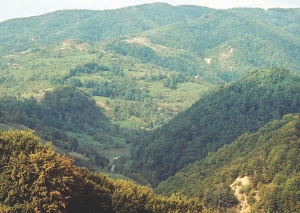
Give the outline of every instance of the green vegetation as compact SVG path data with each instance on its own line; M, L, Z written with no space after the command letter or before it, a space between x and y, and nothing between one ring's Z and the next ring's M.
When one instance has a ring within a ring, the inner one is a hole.
M40 16L23 19L14 19L0 23L0 30L7 33L0 35L0 41L2 44L0 50L0 55L25 51L29 49L37 50L42 46L57 43L69 39L81 39L94 42L99 41L105 41L118 36L136 33L166 25L177 23L185 23L199 18L202 14L206 14L214 10L202 7L180 6L176 7L166 4L148 4L135 7L130 7L117 10L96 11L86 10L79 10L59 11Z
M185 56L189 61L189 67L191 67L195 74L200 76L209 81L215 83L220 79L227 82L241 78L247 71L264 66L273 67L288 68L299 74L299 61L300 57L299 48L300 42L296 29L299 29L299 24L296 20L300 18L299 9L289 10L276 10L250 9L237 8L228 10L217 10L205 15L194 21L186 24L181 24L159 28L158 30L152 30L141 33L140 37L145 37L149 39L153 45L160 45L178 52L181 51L181 56ZM195 64L195 57L200 62L195 65L202 68L198 69L192 68ZM213 72L214 76L208 74Z
M257 131L259 127L275 119L279 119L284 115L288 113L295 113L299 111L300 97L300 78L287 70L275 68L271 69L262 68L250 72L242 79L215 90L201 97L193 106L172 119L167 124L151 133L147 139L139 142L134 148L132 154L134 162L132 167L155 186L161 181L166 179L181 169L186 165L206 157L209 152L216 151L224 145L230 143L243 133Z
M6 34L1 38L4 57L0 59L0 81L1 95L14 95L20 97L40 96L44 91L63 84L73 85L81 88L97 98L108 97L110 106L105 105L106 100L98 103L106 109L106 116L124 126L150 129L159 127L168 121L173 116L172 109L177 107L181 111L187 109L208 88L214 84L221 85L243 77L247 71L263 66L271 67L288 68L299 74L299 40L297 36L299 10L275 10L249 9L215 10L207 8L191 6L182 6L174 7L170 5L157 3L126 8L113 11L61 11L47 14L42 16L11 20L0 23L0 29L5 30ZM131 100L136 108L133 113L130 104L125 104L123 100ZM195 85L193 90L184 91L184 87L191 83ZM153 116L149 120L149 109ZM162 107L163 111L156 111ZM135 21L139 16L139 22Z
M278 120L268 123L258 131L252 134L245 133L229 145L226 145L214 153L211 153L204 159L185 167L173 177L161 183L156 190L156 192L166 194L172 193L179 191L190 197L198 196L204 202L206 206L220 210L220 200L224 203L232 201L232 193L229 187L237 177L249 176L250 180L248 187L243 193L248 194L248 202L253 212L299 212L299 166L300 118L298 114L284 116L282 120ZM228 192L222 194L222 199L219 199L215 189ZM229 207L229 205L222 207Z
M96 104L88 95L79 90L74 87L59 87L51 92L46 92L44 96L39 102L33 98L29 99L19 100L11 98L2 98L0 102L1 122L4 123L16 123L21 124L31 129L35 130L36 133L45 140L52 141L53 144L68 151L79 152L92 159L94 164L105 168L109 164L109 159L100 154L100 152L94 149L95 145L88 145L87 141L83 144L78 136L74 137L70 134L64 132L69 131L80 133L84 132L91 136L98 145L103 144L118 144L114 138L115 136L125 137L118 132L118 127L110 123L99 107Z
M112 120L134 128L145 128L149 129L158 127L165 123L177 113L171 109L176 108L183 110L187 108L198 99L199 95L213 85L198 80L194 80L183 75L179 72L173 71L171 72L161 67L156 67L151 64L143 64L139 60L107 51L103 47L98 44L91 45L85 42L77 40L69 40L57 45L50 46L38 52L19 53L1 58L3 64L11 64L0 69L0 79L4 79L0 84L1 96L16 96L20 99L33 97L38 100L41 100L45 92L51 91L59 85L70 85L79 88L93 97L101 107L105 108L105 114ZM165 80L171 81L167 86ZM93 50L93 55L89 52ZM18 64L13 67L13 63ZM152 119L148 118L152 115Z
M175 212L179 211L188 212L202 212L204 209L203 205L194 199L187 199L181 195L173 195L170 197L158 196L154 194L153 190L147 187L137 185L132 182L123 180L112 180L100 174L91 172L83 168L79 168L74 166L71 159L64 156L60 156L48 145L42 146L38 138L29 132L9 132L0 132L0 152L1 156L0 163L0 179L1 183L0 192L0 212L85 212L105 212L109 213L126 212Z
M0 35L0 129L30 129L44 141L52 141L57 151L75 159L75 163L117 178L130 178L144 185L151 184L158 193L168 194L172 197L156 196L152 189L122 180L115 181L96 173L74 166L68 157L61 157L50 148L38 143L38 138L27 132L0 132L0 139L0 204L0 212L18 212L24 209L28 212L198 212L236 212L246 203L253 212L299 212L298 140L299 114L289 115L279 121L286 113L299 113L300 99L300 51L299 29L300 9L258 9L238 8L226 10L218 10L193 6L173 6L166 4L156 3L108 11L71 10L54 12L40 16L1 22L0 29L4 34ZM238 181L243 178L250 178L247 185ZM194 199L189 200L181 194Z
M249 9L239 8L228 10L216 10L202 7L190 6L179 6L175 7L165 4L156 3L134 7L130 7L112 11L81 11L77 10L53 12L42 16L11 20L0 23L0 30L7 32L0 37L2 45L0 49L0 55L6 55L10 53L25 52L45 53L43 48L47 45L54 44L67 40L74 39L86 41L92 46L100 44L104 46L106 50L113 50L120 54L133 57L139 59L141 63L149 63L166 69L185 73L187 78L195 76L215 84L223 84L240 78L248 71L262 66L287 68L299 73L300 52L299 51L300 41L297 35L299 27L300 9L271 9L266 11L262 9ZM79 43L72 44L72 47L79 46L82 51L87 45ZM89 50L89 54L97 54L99 50L95 47ZM64 54L58 51L56 57L63 58Z

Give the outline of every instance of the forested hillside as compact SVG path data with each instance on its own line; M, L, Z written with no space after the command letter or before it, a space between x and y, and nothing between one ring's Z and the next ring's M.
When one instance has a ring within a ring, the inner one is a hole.
M76 10L54 12L40 16L21 19L14 19L0 23L0 30L7 32L0 37L1 45L0 54L4 55L24 51L35 51L46 45L53 44L69 39L81 39L90 43L99 42L106 46L106 50L113 50L127 57L131 56L140 59L142 63L148 63L174 71L182 72L190 78L197 76L206 81L216 84L223 84L241 78L247 71L264 66L273 67L288 68L300 74L299 66L300 56L299 22L300 14L299 9L273 9L265 10L261 9L239 8L224 10L217 10L203 7L191 6L173 6L166 4L157 3L125 8L116 10L100 11Z
M46 92L41 100L37 100L33 98L29 99L20 100L10 97L2 98L0 104L0 109L2 113L2 119L7 119L11 122L21 123L31 128L35 128L39 124L45 126L49 126L61 129L74 131L87 130L90 128L96 129L97 128L109 128L110 123L99 107L96 105L95 101L86 94L74 87L59 87L52 91Z
M110 160L99 153L101 152L95 150L95 145L91 145L72 135L71 132L76 133L85 133L94 139L103 148L105 144L117 144L116 137L124 137L118 127L112 124L103 113L100 108L90 96L73 87L59 87L54 90L46 92L44 96L40 101L33 98L29 99L20 100L10 97L0 99L0 122L6 124L19 124L36 131L34 132L46 141L51 141L56 146L62 148L66 151L71 151L80 153L92 159L94 164L102 167L106 167Z
M58 11L35 17L8 20L0 23L0 129L28 129L38 135L40 139L27 132L0 132L0 208L0 212L17 212L24 208L29 212L187 212L235 212L242 209L257 212L297 212L299 208L299 176L298 172L299 114L285 115L300 112L300 9L260 9L240 8L221 10L195 6L172 6L162 2L106 11L78 10ZM108 173L114 177L131 178L144 185L151 185L159 193L167 195L178 191L193 199L189 200L179 193L170 197L156 196L152 189L121 180L115 181L82 168L75 167L70 157L74 158L76 165L86 166L93 170ZM42 147L38 140L52 142L58 152L67 154L62 158L47 145Z
M184 110L197 100L202 93L214 85L206 82L201 79L196 79L182 73L164 68L150 63L144 63L136 58L115 53L114 51L106 50L106 45L94 44L80 40L67 40L60 43L31 51L0 57L0 96L16 96L21 99L28 98L32 96L38 99L46 92L60 85L66 85L73 86L82 90L96 100L96 103L105 109L105 114L111 120L118 123L122 126L137 128L144 128L149 129L156 128L167 122L170 118L176 114L172 109Z
M280 67L289 68L300 74L299 65L300 54L299 50L300 40L297 31L299 24L296 20L300 18L300 9L286 10L277 10L249 9L237 8L239 9L221 10L217 10L205 15L194 21L186 24L181 24L174 26L162 27L157 30L152 30L141 33L141 36L149 38L152 43L183 51L187 54L197 56L200 63L201 69L194 69L195 75L204 76L206 80L215 81L218 77L226 81L236 80L245 75L246 72L256 67L268 66L269 67ZM208 78L207 73L208 71L216 73L215 79ZM286 26L282 27L284 22ZM190 64L193 64L192 59Z
M279 119L285 114L299 112L300 100L300 78L294 74L287 70L274 68L273 69L261 68L250 72L242 79L215 90L201 97L193 106L172 119L167 124L153 132L147 140L140 141L135 147L132 153L134 161L133 167L149 181L155 186L161 181L166 179L181 169L186 165L206 157L209 152L216 151L224 145L230 143L240 135L246 132L254 132L260 127L273 120Z
M237 202L233 195L235 187L240 189L236 191L236 196L240 197L240 203L244 200L250 207L249 211L254 212L299 212L299 189L300 191L299 174L300 119L299 114L289 115L283 116L283 120L276 120L267 124L256 132L251 134L246 133L237 138L232 144L226 145L216 152L210 154L204 159L185 167L173 177L161 183L155 191L165 194L173 193L177 191L180 191L189 196L196 196L205 203L206 207L217 209L223 212L227 208L235 206ZM236 177L240 182L233 184ZM248 181L243 184L241 178Z
M186 23L214 10L212 9L203 7L191 6L180 6L176 7L166 4L158 3L160 4L150 4L114 10L101 11L81 10L59 11L40 16L20 19L14 19L0 23L0 31L5 33L1 34L0 41L2 44L0 48L0 55L11 53L24 51L28 49L56 43L69 39L81 39L94 42L98 41L102 42L123 35L138 33L147 30L170 24L181 23Z
M89 212L93 213L100 212L114 213L129 212L195 212L204 212L204 206L195 199L187 199L181 195L173 195L170 197L159 196L155 195L152 189L137 185L133 182L121 180L112 180L98 173L93 173L84 168L75 167L72 162L72 159L57 154L49 145L41 146L40 139L29 132L22 131L18 132L9 131L5 132L0 131L0 180L1 184L0 191L0 212L62 212L79 213Z

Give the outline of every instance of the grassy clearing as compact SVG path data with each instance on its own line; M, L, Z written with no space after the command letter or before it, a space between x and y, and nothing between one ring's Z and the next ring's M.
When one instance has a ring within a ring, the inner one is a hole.
M93 137L87 134L83 133L76 133L72 132L68 131L70 132L66 132L69 136L77 138L77 139L79 143L79 147L83 147L87 146L91 147L96 151L108 158L109 158L111 162L113 159L111 158L118 156L120 156L129 155L130 151L130 145L129 145L125 143L125 139L113 137L113 141L110 143L102 143L98 141L93 140Z
M96 44L92 46L79 41L69 40L58 44L46 47L36 51L29 51L0 58L0 79L6 79L0 83L0 97L6 95L12 95L19 98L29 98L32 96L39 100L43 97L44 93L55 87L53 80L61 79L68 74L70 70L79 65L83 65L90 62L94 62L109 67L110 71L100 71L94 74L79 73L69 79L65 80L64 84L69 84L73 78L80 79L82 83L91 80L101 82L106 81L110 82L126 78L131 82L135 81L134 89L149 90L149 96L138 101L130 101L126 100L122 97L111 99L106 97L94 96L96 103L105 110L106 115L115 123L120 125L120 128L133 129L141 128L148 129L156 128L167 122L172 117L178 113L172 110L179 107L179 111L184 110L193 104L204 91L213 86L202 82L187 82L177 84L177 89L173 90L169 88L164 87L162 80L154 80L149 77L162 75L169 77L177 72L168 70L150 63L141 63L138 59L128 56L117 54L112 51L105 51L104 48ZM130 154L130 144L126 144L124 139L116 138L109 136L107 142L95 141L92 136L82 133L67 132L68 135L77 138L81 148L88 147L102 154L107 157L112 161L113 157L128 155ZM158 52L163 55L176 54L176 51L152 44L148 44ZM75 157L90 166L90 160L81 158L76 155ZM89 88L81 87L81 89L90 94L93 89ZM13 128L10 126L0 125L2 129ZM121 75L116 74L114 69L120 69ZM18 129L22 127L14 127ZM90 49L94 51L89 52Z

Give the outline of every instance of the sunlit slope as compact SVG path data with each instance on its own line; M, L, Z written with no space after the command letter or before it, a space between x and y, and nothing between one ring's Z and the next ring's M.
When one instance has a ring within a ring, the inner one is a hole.
M156 188L157 192L168 194L176 191L180 191L190 196L196 196L203 200L206 206L211 208L218 209L225 207L228 208L236 205L230 186L231 184L232 189L240 188L236 193L237 197L249 208L254 212L299 212L299 160L300 130L299 125L300 123L299 114L290 115L283 116L283 119L270 122L256 132L252 134L245 133L239 137L232 143L223 147L215 153L210 153L205 159L196 162L184 168L174 176L163 182ZM246 183L239 183L233 184L234 180L239 177L243 178Z

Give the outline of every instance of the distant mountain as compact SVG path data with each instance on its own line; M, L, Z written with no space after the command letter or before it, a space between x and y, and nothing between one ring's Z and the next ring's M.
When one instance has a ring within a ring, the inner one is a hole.
M266 11L262 9L238 8L227 10L215 10L203 15L197 19L183 24L179 23L171 25L162 26L129 36L125 36L108 42L107 46L107 50L113 50L122 55L135 57L145 63L149 63L172 70L178 71L190 76L195 76L215 84L220 84L232 81L243 77L247 71L264 66L269 67L273 67L288 68L299 74L300 46L299 31L300 25L297 21L300 17L300 9L274 9Z
M110 50L114 50L119 54L140 59L142 63L148 63L175 71L181 72L191 77L197 76L199 78L214 84L224 84L243 77L247 71L264 66L271 67L287 68L299 74L300 46L299 29L300 9L272 9L268 10L245 8L239 8L224 10L217 10L204 7L192 6L173 6L162 3L155 3L113 10L101 11L78 10L60 11L34 17L10 20L0 23L0 31L6 33L0 34L0 55L29 50L34 50L43 46L60 42L70 39L81 39L90 43L99 42Z
M273 8L266 10L259 9L255 9L243 8L245 9L240 9L245 15L249 17L250 16L260 20L262 22L266 24L271 24L280 28L288 32L297 36L299 36L300 31L299 30L299 25L298 21L300 16L300 12L299 8L288 9L278 8Z
M242 79L215 90L203 96L190 108L176 116L160 129L155 130L147 140L140 141L133 150L134 168L151 182L155 185L171 176L188 164L196 161L205 158L209 152L215 151L224 145L232 142L240 135L246 132L253 132L258 130L262 126L275 119L279 119L285 114L299 112L300 102L300 78L287 70L275 68L271 69L262 68L250 72Z
M226 208L241 208L251 210L251 212L299 212L299 204L300 200L299 195L300 188L299 157L300 131L300 123L299 114L289 115L284 116L282 120L276 120L267 124L256 132L252 134L245 133L239 137L232 143L221 148L215 153L210 153L206 158L185 167L173 177L161 183L156 190L157 192L167 194L179 191L189 196L197 196L209 208L223 210ZM234 191L239 200L238 207L233 195Z
M266 11L262 9L238 8L227 10L217 10L202 16L198 19L189 23L170 26L164 26L154 30L145 31L139 36L148 38L154 44L158 44L170 48L181 51L181 54L186 54L193 55L198 57L198 69L193 69L196 75L203 76L207 79L208 72L215 72L216 78L218 77L226 81L231 81L244 76L246 72L252 69L264 66L271 67L277 66L291 69L299 74L300 48L299 27L300 9L283 10L275 9Z
M57 43L69 39L81 39L94 42L97 41L103 42L115 37L136 33L166 25L180 23L187 23L198 18L204 14L210 13L213 9L203 7L191 6L180 6L174 7L170 5L161 3L155 3L114 10L99 11L83 10L58 11L40 16L18 19L14 19L6 21L0 23L0 31L3 32L0 36L0 41L2 44L0 48L0 55L16 52L20 52L36 46Z

